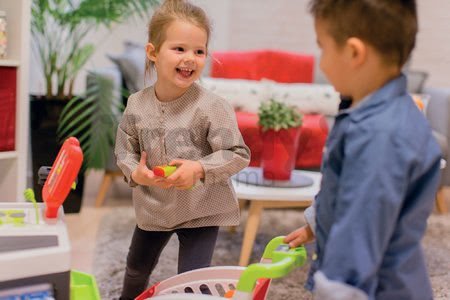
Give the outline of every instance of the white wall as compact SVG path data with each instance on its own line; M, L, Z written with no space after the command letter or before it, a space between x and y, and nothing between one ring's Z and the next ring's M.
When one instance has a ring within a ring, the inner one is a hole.
M232 34L229 42L230 49L237 49L241 50L263 48L275 48L306 53L318 54L319 50L316 45L313 26L313 20L307 11L308 0L232 0L231 11L232 21L230 25ZM417 0L419 16L419 32L415 51L413 52L411 68L427 71L430 76L425 85L450 87L450 0Z
M299 52L315 54L319 52L316 46L314 30L312 17L307 13L307 6L308 0L279 0L275 1L269 0L247 0L243 1L233 1L231 14L234 20L230 23L233 34L231 37L230 48L241 50L264 48L278 49ZM254 7L258 7L258 10L253 13Z
M426 84L435 86L450 87L450 0L418 0L419 20L419 31L416 48L413 54L412 63L412 68L425 70L429 72L430 77Z
M206 10L213 22L213 33L210 50L242 50L268 48L278 49L318 55L319 51L316 45L312 18L307 11L307 0L191 0ZM426 84L435 86L450 87L450 0L418 0L420 31L417 38L417 46L413 54L412 68L428 71L430 76ZM102 30L89 38L98 45L96 53L87 65L87 69L113 65L105 55L123 52L123 40L129 40L146 43L146 22L131 21L126 24L118 26L111 31ZM32 76L31 85L32 93L43 89L43 82L39 82L40 76L34 76L35 65L30 67ZM84 87L84 75L80 74L75 87L76 91L82 91Z

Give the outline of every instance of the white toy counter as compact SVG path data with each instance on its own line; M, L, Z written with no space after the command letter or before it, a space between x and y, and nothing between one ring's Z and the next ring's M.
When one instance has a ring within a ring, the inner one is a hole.
M23 297L18 299L69 299L70 289L70 244L64 218L62 206L59 210L57 219L45 219L43 212L44 204L38 202L39 214L39 223L36 222L36 211L32 203L10 202L0 204L0 299L17 299L13 296Z

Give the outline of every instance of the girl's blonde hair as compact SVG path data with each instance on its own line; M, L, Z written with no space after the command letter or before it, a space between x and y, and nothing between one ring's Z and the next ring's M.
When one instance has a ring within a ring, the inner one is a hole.
M174 21L179 20L186 21L205 30L207 34L207 42L206 46L208 46L211 32L211 24L209 19L203 9L184 0L165 0L163 4L155 10L148 26L148 42L153 44L156 52L158 52L166 38L166 31L169 25ZM146 73L150 73L150 68L153 67L153 62L146 58Z

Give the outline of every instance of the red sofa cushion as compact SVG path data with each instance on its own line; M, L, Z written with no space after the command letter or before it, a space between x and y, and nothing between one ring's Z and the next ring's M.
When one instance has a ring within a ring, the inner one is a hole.
M326 119L323 115L316 114L314 115L304 115L304 117L299 142L296 164L296 168L315 168L320 167L322 159L323 150L325 145L328 134L328 125Z
M296 163L296 168L315 168L320 166L322 158L323 149L328 133L328 128L325 117L321 115L304 115L303 122L300 135L299 146ZM251 159L250 166L260 166L263 146L260 134L260 128L258 124L258 115L254 113L240 112L236 112L237 122L245 142L251 151Z
M263 56L261 52L262 51L242 52L227 51L225 52L213 52L211 61L212 63L211 68L211 72L210 76L217 78L238 79L242 79L257 80L259 72L257 68L259 61Z
M260 128L258 124L259 119L258 114L238 111L237 110L236 114L238 126L240 130L243 137L244 141L251 151L251 157L250 166L260 166L263 146L262 144L262 140L260 136Z
M262 50L258 51L240 51L212 52L212 60L211 77L221 78L259 80L264 78L276 81L282 83L312 83L313 79L314 60L314 56L308 55L304 55L291 52L267 50Z

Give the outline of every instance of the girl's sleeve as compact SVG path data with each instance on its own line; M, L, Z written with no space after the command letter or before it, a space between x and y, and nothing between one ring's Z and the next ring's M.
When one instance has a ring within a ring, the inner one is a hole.
M133 187L137 185L131 178L131 173L135 170L139 163L141 154L140 155L139 137L135 126L137 115L132 113L132 110L129 108L131 103L130 99L118 127L116 137L115 150L115 154L118 166L124 174L124 179L129 185Z
M209 184L214 183L225 182L233 175L249 165L250 159L250 150L245 144L237 124L235 113L231 106L224 101L216 101L208 111L209 119L209 126L207 139L209 143L213 153L199 160L205 172L204 184Z

